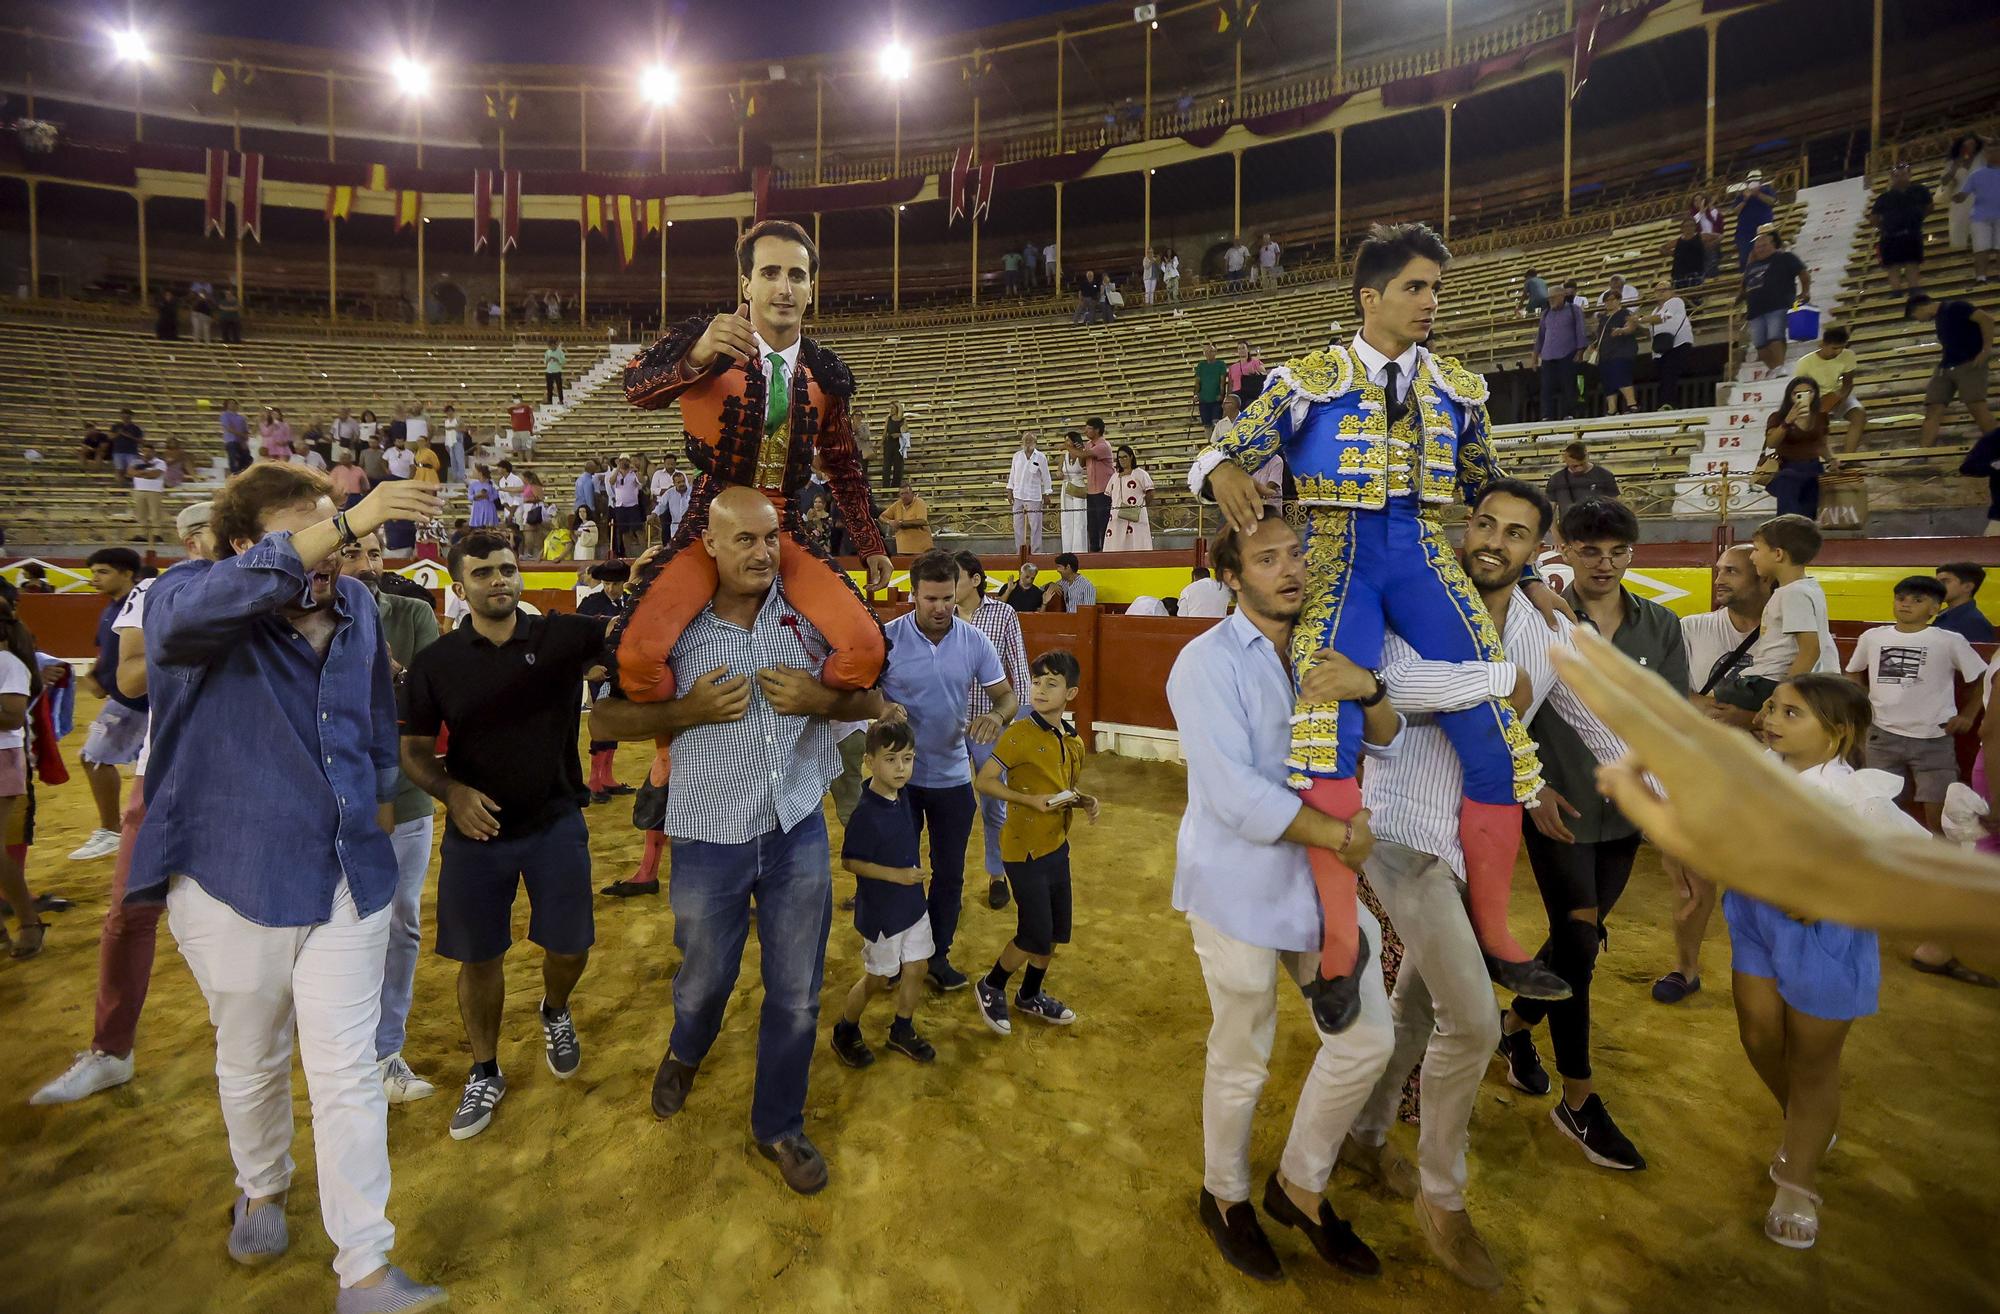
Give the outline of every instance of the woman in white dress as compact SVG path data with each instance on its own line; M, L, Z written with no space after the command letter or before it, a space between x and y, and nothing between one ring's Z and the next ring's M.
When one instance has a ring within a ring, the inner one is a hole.
M1142 282L1144 298L1144 304L1149 306L1154 304L1160 265L1154 251L1149 247L1145 252L1142 264Z
M1966 134L1959 137L1952 143L1937 194L1948 203L1948 241L1950 249L1956 251L1968 249L1970 242L1971 197L1961 201L1954 198L1963 189L1966 177L1980 165L1984 143L1976 135Z
M1113 514L1105 545L1107 551L1149 551L1153 547L1148 513L1154 486L1150 477L1138 464L1134 449L1127 444L1117 448L1117 471L1108 490L1112 496Z
M1088 513L1087 493L1088 485L1085 464L1072 445L1063 459L1060 499L1060 522L1062 551L1080 554L1089 551Z

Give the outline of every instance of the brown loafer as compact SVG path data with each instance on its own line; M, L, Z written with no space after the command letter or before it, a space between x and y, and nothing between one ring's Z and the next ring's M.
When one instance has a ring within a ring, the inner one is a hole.
M1414 1199L1420 1190L1420 1177L1416 1167L1390 1139L1378 1147L1366 1145L1351 1136L1344 1139L1338 1155L1338 1162L1356 1170L1373 1185L1405 1199Z
M812 1195L824 1188L828 1180L828 1169L824 1158L803 1133L797 1133L769 1144L758 1142L757 1147L759 1153L776 1164L786 1184L798 1194Z
M1438 1261L1455 1277L1469 1286L1485 1290L1496 1290L1504 1285L1504 1276L1463 1210L1451 1211L1434 1206L1421 1192L1413 1203L1420 1233Z
M657 1118L666 1119L679 1112L684 1105L693 1086L697 1069L674 1058L670 1051L663 1059L656 1074L651 1093L651 1107Z

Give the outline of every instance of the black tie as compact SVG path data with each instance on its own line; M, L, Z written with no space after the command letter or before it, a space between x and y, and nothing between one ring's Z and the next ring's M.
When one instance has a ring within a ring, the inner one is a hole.
M1399 382L1399 366L1393 361L1385 365L1385 401L1388 427L1393 428L1407 412L1407 406L1400 395Z

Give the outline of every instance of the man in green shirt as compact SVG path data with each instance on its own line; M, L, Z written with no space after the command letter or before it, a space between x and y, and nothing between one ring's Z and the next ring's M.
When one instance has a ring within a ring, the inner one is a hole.
M393 902L380 1014L375 1041L377 1059L390 1103L398 1105L434 1095L436 1087L413 1072L402 1053L420 943L421 898L432 855L435 801L399 770L393 805L394 828L390 836L400 874ZM431 603L383 590L384 557L380 538L371 532L339 551L340 571L366 584L376 603L400 708L405 671L416 655L439 638L438 618Z
M1010 251L1003 254L1002 259L1004 287L1008 293L1018 295L1022 290L1022 257L1020 253Z
M560 403L565 401L564 384L564 374L566 366L566 354L557 339L550 338L544 354L545 378L545 404Z
M1204 359L1195 366L1197 381L1197 397L1203 434L1209 433L1221 415L1222 400L1226 379L1227 363L1218 359L1212 343L1205 347Z

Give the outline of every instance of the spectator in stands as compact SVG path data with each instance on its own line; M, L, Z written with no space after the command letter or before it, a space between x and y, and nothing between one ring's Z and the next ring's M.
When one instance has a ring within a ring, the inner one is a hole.
M384 461L387 469L386 480L408 480L413 477L415 466L415 458L400 435L391 436L389 445L384 454Z
M431 424L424 401L418 400L410 403L404 418L406 443L413 452L420 441L430 436Z
M663 542L672 542L678 532L687 512L691 496L691 490L684 473L677 470L671 473L668 485L655 505L654 515L659 525Z
M1239 236L1231 238L1231 243L1224 253L1225 281L1230 291L1239 290L1246 284L1250 255L1249 249Z
M1103 551L1109 527L1112 501L1109 489L1115 474L1115 457L1105 436L1106 428L1102 418L1092 417L1086 420L1084 436L1072 442L1084 465L1086 492L1086 523L1091 552Z
M1154 304L1159 277L1159 260L1153 248L1147 246L1142 257L1141 276L1143 295L1143 304L1150 306Z
M22 566L22 577L19 587L22 592L43 594L55 592L54 587L48 582L46 568L38 562L29 561Z
M1012 295L1020 295L1023 289L1022 276L1022 255L1010 249L1002 253L1003 290Z
M1843 326L1829 323L1824 329L1817 349L1796 362L1794 375L1811 379L1818 388L1821 408L1830 423L1844 418L1847 425L1841 451L1851 452L1857 449L1866 428L1867 414L1856 396L1854 383L1858 368L1857 358L1848 345L1850 332Z
M307 445L300 445L289 459L289 463L324 473L328 468L326 461L314 447Z
M1787 341L1787 314L1794 305L1811 297L1811 271L1794 253L1783 249L1774 231L1758 234L1751 248L1739 295L1744 302L1751 345L1766 368L1774 371L1784 364Z
M94 422L85 422L79 450L79 462L86 467L95 464L111 465L113 439Z
M371 487L382 482L390 477L382 438L376 437L369 440L360 457L360 462L363 472L367 477Z
M909 441L902 403L898 400L890 402L884 426L882 445L883 486L899 486L903 483L905 466L909 449Z
M2000 140L1986 145L1982 154L1982 164L1967 175L1959 192L1953 194L1953 201L1967 200L1971 206L1969 220L1975 282L1983 284L1989 281L1991 265L2000 246Z
M337 506L343 510L356 506L372 485L365 473L355 461L351 451L343 448L336 453L334 466L330 474Z
M1550 301L1537 323L1532 360L1540 375L1540 418L1545 421L1573 418L1576 412L1578 365L1590 342L1583 309L1575 303L1572 284L1551 290Z
M599 472L600 468L596 458L585 458L583 467L575 482L574 489L573 508L578 511L594 510L598 507L600 498Z
M577 561L590 561L598 559L598 550L601 534L601 517L599 513L581 511L572 516L571 534L574 546L570 554L571 559Z
M557 338L550 337L544 352L545 390L545 404L553 403L560 404L565 402L565 386L566 354Z
M233 475L248 467L252 460L247 417L240 412L234 398L225 398L218 417L220 432L225 448L226 468L229 475Z
M125 475L131 481L136 540L141 539L149 546L159 544L164 538L165 519L163 506L167 464L159 458L151 442L141 442L138 459L126 468Z
M1934 445L1946 410L1954 399L1962 401L1983 435L1996 427L1988 404L1989 362L1995 339L1995 326L1991 315L1962 300L1938 301L1919 291L1907 299L1904 317L1932 322L1941 356L1927 386L1920 442L1925 448Z
M1277 279L1284 273L1280 261L1282 248L1272 234L1267 232L1263 236L1257 255L1258 259L1258 280L1260 285L1267 288L1275 286Z
M418 439L413 456L412 478L420 483L437 484L442 482L443 463L428 436Z
M1619 304L1632 305L1638 302L1640 295L1636 286L1629 283L1619 274L1613 274L1608 277L1607 285L1598 302L1601 309Z
M1169 302L1179 302L1181 270L1180 258L1176 250L1169 249L1166 253L1161 266L1161 274Z
M1018 547L1037 554L1041 551L1044 507L1047 497L1053 488L1046 456L1038 450L1036 433L1025 429L1021 435L1021 447L1013 456L1007 483L1010 498L1015 541Z
M180 304L176 293L170 288L163 290L156 304L155 334L161 341L176 341L179 336L179 314Z
M1633 383L1636 366L1639 322L1623 295L1625 289L1614 287L1605 293L1610 299L1600 325L1596 343L1600 390L1605 415L1620 414L1637 410Z
M1062 469L1063 479L1059 489L1060 542L1063 551L1088 551L1088 468L1084 459L1081 433L1072 429L1066 433Z
M1719 257L1724 231L1724 219L1720 209L1712 204L1709 195L1703 193L1695 195L1688 218L1694 221L1706 253L1704 278L1713 277L1719 268Z
M1974 643L1992 643L1996 641L1996 629L1979 608L1976 598L1986 576L1985 567L1969 562L1954 562L1937 567L1933 574L1945 588L1944 607L1932 623L1937 627L1957 633Z
M331 425L331 440L336 445L358 454L360 443L360 423L351 416L350 408L341 407ZM446 428L451 428L456 421L451 419L453 408L446 406Z
M1135 449L1128 444L1117 448L1116 469L1109 491L1113 502L1113 517L1107 537L1106 548L1112 551L1150 551L1152 547L1149 510L1155 489L1150 475L1139 465Z
M1591 461L1586 444L1581 441L1572 441L1563 448L1562 466L1547 479L1545 491L1555 510L1555 523L1559 525L1563 515L1570 507L1591 500L1616 500L1619 495L1617 481L1611 471Z
M259 427L259 453L268 461L289 462L293 448L293 434L281 408L267 407Z
M1885 272L1890 290L1900 292L1921 290L1920 269L1924 254L1924 223L1934 201L1930 189L1914 181L1910 162L1902 161L1893 165L1888 186L1874 200L1870 209L1870 217L1876 231L1878 260Z
M1948 201L1948 247L1954 251L1968 250L1970 244L1972 197L1965 190L1965 181L1980 165L1985 143L1977 135L1964 134L1955 139L1948 150L1945 167L1940 179L1938 190Z
M519 524L525 480L510 460L502 460L494 468L494 483L498 498L500 520L502 524Z
M1262 391L1266 377L1265 365L1247 340L1239 340L1237 359L1228 365L1227 376L1230 391L1235 394L1242 406L1247 407Z
M1765 181L1761 170L1753 169L1748 172L1738 195L1734 237L1740 268L1747 271L1752 257L1752 250L1758 233L1775 218L1776 193Z
M1017 612L1039 612L1043 605L1043 589L1034 583L1039 570L1033 561L1022 563L1016 582L1002 591L1001 599Z
M128 407L120 410L120 419L111 428L111 460L114 472L122 477L128 467L137 460L145 431L134 422L134 411Z
M1094 269L1087 269L1077 282L1078 298L1077 310L1073 316L1074 324L1086 324L1095 322L1112 323L1114 316L1106 296L1104 276Z
M1060 282L1059 249L1058 244L1052 241L1044 246L1042 250L1043 259L1042 264L1044 279L1051 288L1059 290Z
M539 475L533 468L523 468L519 476L521 480L519 516L522 555L526 557L539 557L545 540L552 528L553 510L547 505Z
M1208 429L1210 441L1218 441L1232 430L1240 417L1243 404L1234 392L1225 392L1222 399L1220 415Z
M1669 252L1671 284L1678 288L1694 287L1702 282L1706 273L1708 249L1698 231L1696 223L1692 218L1682 221L1679 237L1671 244Z
M370 409L363 408L358 425L358 442L364 451L369 442L379 437L381 433L381 426L375 413Z
M1039 269L1041 253L1041 247L1030 238L1025 244L1020 254L1025 289L1038 289L1040 285Z
M915 494L914 488L907 480L900 485L899 497L886 508L882 516L883 525L894 533L896 553L908 555L920 555L934 547L934 537L929 526L929 509L927 503Z
M213 342L214 303L205 285L197 283L191 287L189 300L190 324L193 340L200 343Z
M1829 469L1839 470L1827 444L1828 426L1817 383L1802 375L1789 381L1779 407L1767 420L1763 461L1775 461L1777 469L1766 488L1777 503L1777 515L1799 515L1816 522L1820 501L1820 476Z
M217 321L222 340L225 344L240 344L242 340L242 305L238 291L234 285L227 285L217 296Z
M1229 366L1218 359L1213 342L1204 345L1204 358L1194 366L1196 380L1197 402L1201 428L1204 432L1211 431L1222 414L1222 403Z
M558 293L552 289L547 291L543 301L544 317L548 323L553 324L560 322L562 303Z
M1524 313L1531 316L1538 315L1548 307L1550 301L1548 284L1536 269L1529 269L1523 278L1522 303Z
M534 409L525 402L521 394L514 394L508 412L508 439L510 448L515 451L532 453L532 438L535 420Z
M1209 568L1205 566L1192 567L1190 584L1182 589L1178 596L1177 615L1184 618L1219 618L1226 615L1232 595L1228 587L1213 577Z
M1685 300L1664 279L1654 285L1655 308L1646 318L1652 330L1651 343L1658 373L1659 411L1677 409L1680 384L1693 343L1692 328Z
M1068 552L1058 555L1055 562L1059 577L1045 593L1045 601L1057 597L1061 599L1060 606L1047 606L1046 609L1074 612L1084 606L1095 606L1098 600L1094 585L1080 573L1078 557Z

